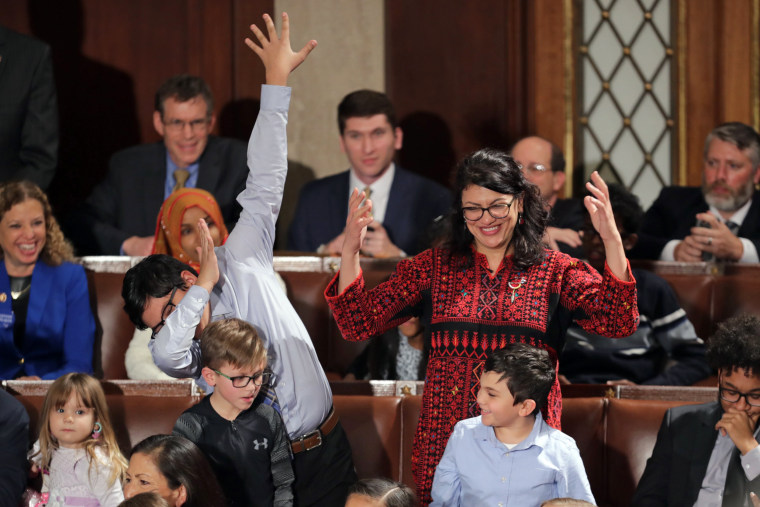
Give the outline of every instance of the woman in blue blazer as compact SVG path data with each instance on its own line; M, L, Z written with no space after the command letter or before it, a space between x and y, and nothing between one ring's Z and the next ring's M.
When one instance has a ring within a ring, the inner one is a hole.
M83 268L70 262L73 258L72 247L64 238L45 195L39 187L27 181L5 183L0 188L0 298L0 379L54 379L68 372L92 373L92 363L95 323L90 306L86 276Z

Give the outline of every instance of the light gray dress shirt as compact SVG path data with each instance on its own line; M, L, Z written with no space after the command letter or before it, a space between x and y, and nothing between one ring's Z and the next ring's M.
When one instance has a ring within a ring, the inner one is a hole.
M723 494L730 460L733 452L736 447L731 438L718 432L716 441L708 463L704 479L694 507L722 507ZM739 457L748 482L754 480L760 473L760 446L750 451L745 455ZM754 435L757 440L760 429L756 429ZM750 504L745 507L752 507Z
M154 361L167 374L177 377L199 377L202 368L199 342L192 339L206 303L210 300L212 319L239 318L253 324L267 348L269 364L278 379L275 387L282 416L290 438L295 439L317 428L327 416L332 405L332 394L307 330L282 289L273 269L273 244L275 236L275 223L279 213L287 171L287 144L286 127L291 89L286 87L262 85L260 111L248 145L249 174L245 189L237 198L243 209L239 220L224 245L215 249L221 276L211 295L201 287L192 286L151 343Z

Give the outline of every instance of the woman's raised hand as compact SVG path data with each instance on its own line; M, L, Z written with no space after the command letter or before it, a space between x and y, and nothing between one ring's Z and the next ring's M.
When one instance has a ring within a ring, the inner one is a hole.
M354 188L349 200L349 210L345 230L345 237L343 245L343 256L347 255L351 256L359 254L367 231L367 226L374 220L371 214L372 204L371 200L365 198L365 192Z
M317 40L310 40L299 52L294 52L291 47L289 31L289 19L287 13L282 13L282 25L281 34L278 38L273 19L267 14L262 15L269 35L265 35L254 23L249 27L258 41L259 45L249 38L244 39L246 44L262 61L266 70L266 84L285 86L290 73L302 63L313 49L317 46Z
M621 242L620 235L614 219L614 216L611 204L609 200L609 193L607 185L597 171L594 171L591 176L591 181L586 183L586 188L592 194L584 198L584 203L589 213L593 225L595 229L604 243L617 240Z
M586 183L586 188L592 194L584 198L584 203L589 213L594 228L599 234L605 248L607 265L612 273L620 280L629 281L628 268L625 251L619 231L616 225L612 208L609 198L608 187L597 171L594 171L591 176L591 181Z

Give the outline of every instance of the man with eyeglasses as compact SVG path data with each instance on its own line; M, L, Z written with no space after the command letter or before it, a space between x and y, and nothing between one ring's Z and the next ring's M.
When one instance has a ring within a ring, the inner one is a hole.
M219 203L225 222L230 230L239 217L240 208L235 199L244 188L247 173L245 144L239 140L211 136L215 121L213 97L209 86L202 78L189 75L175 75L163 83L156 93L153 125L157 133L163 138L162 142L139 145L120 151L112 156L106 178L93 190L82 210L75 214L69 232L80 253L92 254L141 256L151 254L158 212L164 200L175 190L181 187L196 187L209 191Z
M751 493L760 494L760 447L757 440L760 415L760 316L740 315L720 324L716 334L708 341L707 358L719 375L717 401L699 405L685 405L668 410L663 420L654 449L638 486L631 505L635 507L670 506L752 506L757 499L753 499Z
M261 106L248 146L250 170L245 189L237 198L244 209L224 245L214 248L206 223L200 219L198 224L201 240L199 272L168 255L151 255L125 273L122 293L130 320L140 329L151 328L156 335L149 345L156 365L170 376L199 378L203 371L202 349L196 338L212 320L237 318L252 324L267 350L268 363L278 382L266 389L267 400L280 411L290 440L295 476L295 505L331 507L344 504L349 486L356 481L350 444L332 404L332 392L307 331L280 284L272 265L275 224L280 210L287 173L287 123L291 90L287 85L287 78L317 44L312 40L297 53L290 48L288 15L282 14L282 35L278 38L272 18L265 16L267 36L253 24L252 30L260 45L246 38L246 43L261 59L266 69L266 83L261 90ZM215 368L229 377L254 374Z
M560 148L550 141L538 136L531 136L520 139L512 148L511 154L515 161L520 164L526 179L538 187L547 207L551 211L549 223L543 240L549 247L577 258L582 257L581 238L579 232L583 228L585 211L581 200L572 198L560 199L559 195L566 181L564 156Z

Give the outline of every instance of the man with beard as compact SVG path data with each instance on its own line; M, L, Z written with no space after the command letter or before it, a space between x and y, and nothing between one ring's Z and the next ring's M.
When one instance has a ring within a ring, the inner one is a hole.
M706 137L704 153L703 187L672 187L664 188L645 216L638 245L631 253L631 257L688 262L708 260L732 261L744 263L757 263L760 249L760 195L754 188L760 181L760 137L753 127L737 122L719 125Z

